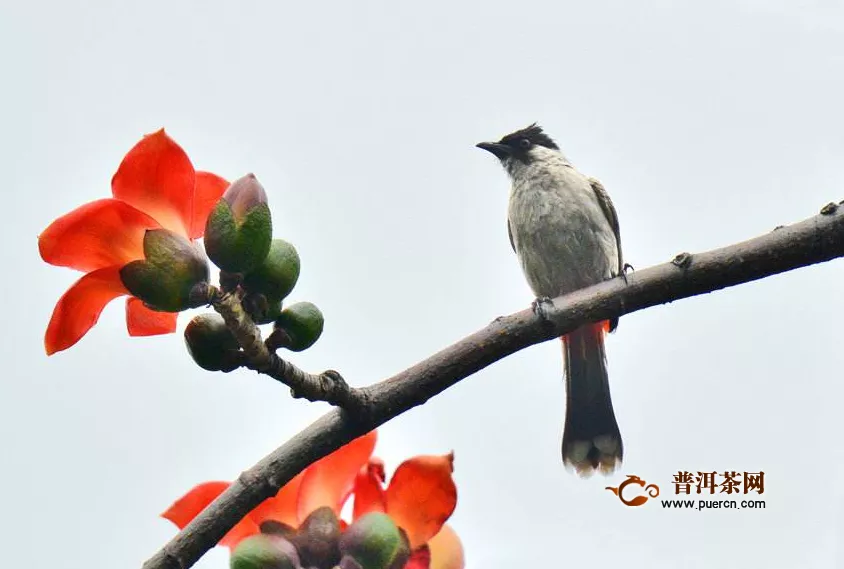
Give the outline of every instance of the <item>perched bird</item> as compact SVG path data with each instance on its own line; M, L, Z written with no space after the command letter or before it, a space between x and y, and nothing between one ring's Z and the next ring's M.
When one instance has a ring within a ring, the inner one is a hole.
M617 213L608 194L599 182L580 173L560 151L558 146L537 124L502 137L498 142L482 142L476 146L495 155L509 175L512 185L509 201L508 230L511 244L520 262L525 278L538 299L533 307L540 307L545 300L583 288L624 273ZM603 337L619 323L615 320L585 325L562 337L567 399L566 415L562 445L562 461L581 475L588 475L597 469L604 473L612 472L621 463L623 452L622 440L612 406Z

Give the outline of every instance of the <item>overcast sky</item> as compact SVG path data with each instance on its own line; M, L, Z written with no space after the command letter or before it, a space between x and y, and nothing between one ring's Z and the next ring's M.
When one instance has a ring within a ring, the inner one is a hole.
M0 407L3 565L97 569L137 567L176 533L158 514L196 482L232 478L328 409L326 405L291 400L285 387L249 371L213 375L191 364L180 335L128 339L120 301L108 307L96 328L71 350L46 358L42 337L55 301L79 275L40 262L35 238L56 216L110 193L109 180L126 151L145 134L163 127L185 148L195 165L232 179L254 171L270 196L277 236L294 242L302 258L302 277L290 300L313 300L326 314L325 335L314 348L291 359L308 370L339 369L355 386L376 382L533 300L508 243L505 226L508 180L495 158L473 146L539 120L580 170L603 181L618 208L626 257L637 269L669 260L678 252L710 250L816 214L824 203L844 198L844 7L832 0L475 2L178 2L7 2L0 9L0 55L3 77L0 141L4 186L2 312ZM824 568L843 563L844 476L841 300L844 262L833 262L627 316L607 345L613 398L625 445L625 466L614 476L581 480L562 469L559 448L565 407L559 341L535 346L498 363L382 428L378 451L391 467L412 454L455 452L459 502L452 523L464 540L469 567ZM663 497L673 497L672 475L680 470L764 471L766 510L668 511L656 503L627 509L606 489L633 473L662 487ZM196 566L205 569L227 567L227 551L218 547Z

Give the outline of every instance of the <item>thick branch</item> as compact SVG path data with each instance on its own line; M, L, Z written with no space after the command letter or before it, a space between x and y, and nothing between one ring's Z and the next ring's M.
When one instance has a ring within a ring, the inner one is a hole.
M713 291L844 256L844 208L829 204L822 214L791 226L783 227L751 240L697 255L681 254L674 261L635 272L625 279L619 278L555 299L546 311L547 321L539 317L530 309L497 319L490 325L392 377L362 390L367 396L366 413L356 418L342 409L332 410L241 475L236 482L144 565L145 569L188 568L209 549L243 516L310 464L360 435L436 395L461 380L496 361L530 345L560 336L587 322L604 320L668 302Z
M305 398L311 401L321 400L357 412L363 411L365 407L365 395L360 390L349 387L340 374L332 370L328 370L320 374L311 374L300 369L271 351L262 339L261 332L242 307L240 295L236 292L222 293L211 287L208 292L208 299L215 309L223 318L243 350L244 366L269 376L290 387L292 396L298 398Z

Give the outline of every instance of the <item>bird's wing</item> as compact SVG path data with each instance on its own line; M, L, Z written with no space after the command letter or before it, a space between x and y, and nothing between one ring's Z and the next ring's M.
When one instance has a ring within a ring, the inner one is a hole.
M624 270L624 263L622 253L619 222L617 213L609 195L601 183L597 179L589 177L589 182L598 199L600 205L614 233L616 240L618 255L618 264L616 276L622 274ZM610 320L610 332L615 331L618 325L619 319L614 318Z
M512 233L510 222L508 217L507 224L508 237L511 245L511 247L515 253L516 252L514 243Z
M619 222L617 213L609 195L601 183L596 178L588 178L589 182L598 199L600 205L614 233L616 240L618 255L618 262L617 273L613 276L618 276L623 271L624 263L622 253Z

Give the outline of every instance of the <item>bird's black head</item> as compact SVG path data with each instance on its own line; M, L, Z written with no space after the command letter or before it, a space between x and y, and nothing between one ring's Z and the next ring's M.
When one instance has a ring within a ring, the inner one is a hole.
M527 127L504 136L497 142L478 142L477 147L490 152L503 161L510 158L515 158L524 162L528 162L529 151L537 145L548 149L559 150L557 144L535 123Z

